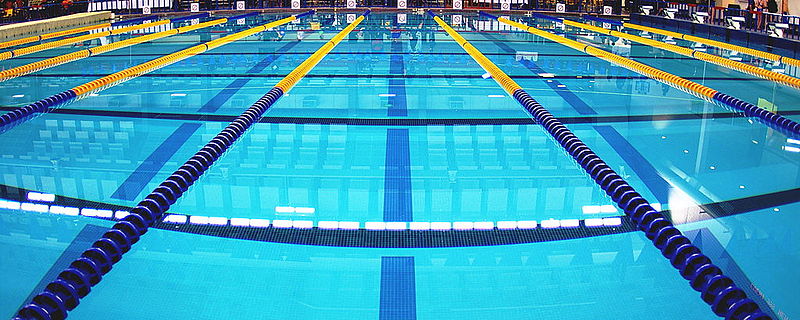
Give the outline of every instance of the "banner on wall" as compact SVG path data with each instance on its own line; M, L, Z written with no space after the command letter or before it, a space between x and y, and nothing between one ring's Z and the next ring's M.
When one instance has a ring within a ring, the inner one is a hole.
M501 10L507 11L511 9L510 7L511 3L511 0L500 0Z
M199 12L199 3L195 2L190 4L190 12Z
M294 9L300 9L301 7L300 0L292 0L291 3L291 8Z
M453 0L453 9L459 10L463 9L463 5L462 0Z

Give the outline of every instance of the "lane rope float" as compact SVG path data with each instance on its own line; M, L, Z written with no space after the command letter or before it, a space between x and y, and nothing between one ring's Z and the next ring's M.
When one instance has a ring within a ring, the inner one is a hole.
M0 43L0 49L21 45L33 42L55 38L89 31L98 29L107 28L118 25L134 23L142 20L143 18L132 19L123 21L106 23L81 27L39 35L1 42ZM157 16L149 16L144 18L153 19Z
M764 51L714 40L676 32L631 23L599 18L587 15L585 15L581 18L608 23L636 30L658 34L684 40L700 43L714 47L730 50L743 53L749 55L770 60L774 62L779 62L795 66L800 66L800 60Z
M737 287L732 279L724 275L722 271L670 222L667 217L653 209L651 205L620 176L565 126L507 75L475 48L439 17L429 10L428 12L439 25L468 53L505 89L508 94L513 96L529 113L577 162L626 214L631 220L653 243L690 284L693 289L700 292L703 300L710 305L714 313L727 319L756 320L770 319L753 300L749 299L744 291Z
M16 109L0 116L0 131L7 130L6 126L20 123L37 113L44 113L53 108L62 106L78 98L86 97L89 93L100 91L141 75L158 69L215 48L287 23L294 20L299 19L313 13L313 10L305 13L292 16L216 39L167 55L149 61L75 87Z
M716 102L721 105L743 113L746 117L754 117L771 127L793 136L800 136L800 124L792 120L716 90L650 66L577 41L573 40L517 22L502 17L498 17L484 12L479 12L480 14L560 44L613 63L661 82L706 100Z
M541 14L537 14L537 16L559 22L575 27L584 29L603 34L617 37L643 44L663 50L694 58L702 61L712 63L730 69L796 88L800 88L800 79L787 75L758 67L738 61L731 60L726 58L680 46L646 38L619 31L611 30L567 19L553 17Z
M148 230L155 221L159 221L171 205L237 140L287 91L289 90L351 31L362 22L370 10L368 10L330 40L296 68L275 86L230 124L138 204L126 217L119 221L66 269L28 304L20 310L14 320L45 319L65 319L68 311L74 309L79 303L112 267ZM288 19L293 19L312 13L308 12Z
M60 47L77 43L129 32L168 24L173 21L169 19L165 19L151 22L133 25L90 34L63 39L8 51L0 52L0 61L33 53Z
M52 67L85 58L127 47L134 45L159 39L174 35L197 30L225 23L234 20L239 19L258 14L256 12L225 18L218 19L177 28L155 33L127 39L107 44L62 55L38 61L28 64L0 71L0 82L46 69ZM189 16L173 19L170 22L177 22L197 18L197 16Z

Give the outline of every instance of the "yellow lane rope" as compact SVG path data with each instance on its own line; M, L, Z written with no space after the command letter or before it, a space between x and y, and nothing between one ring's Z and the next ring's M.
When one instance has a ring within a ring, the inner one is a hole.
M0 72L0 82L5 81L23 75L28 74L52 67L84 58L130 46L174 35L225 23L229 20L227 18L223 18L192 25L132 38L88 49L78 51L46 59L6 70Z
M97 39L103 37L139 30L151 27L169 24L171 20L161 20L158 21L134 25L121 28L104 31L96 33L59 40L9 51L0 52L0 60L4 60L37 52L77 43L90 40Z
M754 66L741 62L679 46L622 32L607 29L575 21L564 19L564 24L592 31L625 39L668 51L695 58L699 60L711 63L769 80L791 86L796 88L800 88L800 79ZM670 36L678 36L679 34L670 32Z

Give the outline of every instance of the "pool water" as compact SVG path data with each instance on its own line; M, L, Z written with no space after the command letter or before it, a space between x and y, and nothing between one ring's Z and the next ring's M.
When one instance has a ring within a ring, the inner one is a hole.
M609 198L558 144L426 14L377 12L370 15L286 95L169 210L171 219L150 230L69 316L74 319L118 318L265 319L709 319L717 317L642 233L634 230ZM471 13L442 15L446 21L557 117L649 201L668 213L671 220L776 320L800 317L800 307L791 294L800 283L797 220L792 217L800 211L800 138L788 136L760 122L605 61ZM107 89L10 128L0 136L0 189L6 200L19 202L27 191L59 195L53 205L121 211L136 204L230 122L339 31L357 13L321 13L195 56ZM10 317L114 223L106 219L0 209L0 269L7 283L0 291L0 316ZM540 19L514 15L510 18L609 50L625 52L628 57L800 121L800 90L687 57ZM4 112L112 73L215 38L287 16L273 13L144 43L1 82L0 103ZM85 48L53 49L0 62L5 69ZM708 47L710 53L739 57L746 63L793 75L795 68ZM116 42L131 35L118 35L107 40ZM274 227L256 227L267 219ZM516 230L500 230L513 221Z

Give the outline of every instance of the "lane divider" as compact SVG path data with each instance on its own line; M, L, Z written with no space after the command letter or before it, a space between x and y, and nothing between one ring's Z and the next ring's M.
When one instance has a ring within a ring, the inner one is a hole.
M560 44L624 67L628 69L664 83L708 101L714 101L726 107L742 112L745 116L757 118L768 125L785 133L795 136L800 136L800 124L794 121L734 97L705 86L639 62L609 52L595 47L517 22L483 12L478 13L491 18Z
M746 47L709 39L681 33L630 23L624 23L617 21L597 18L586 16L582 17L586 19L610 23L632 29L648 32L699 43L715 47L743 53L749 55L770 60L774 62L779 62L795 66L800 66L800 60L772 53Z
M138 76L158 69L231 42L235 41L290 22L313 12L312 11L292 16L263 25L252 28L200 44L132 67L78 86L16 109L0 116L0 130L6 130L6 126L15 123L19 123L36 113L44 113L55 107L61 106L71 102L78 97L84 97L89 93L100 91ZM70 59L81 58L87 56L87 52L79 52L68 55Z
M167 24L173 22L187 19L189 17L182 17L184 18L167 19L146 23L133 25L125 27L79 36L54 41L8 51L0 52L0 61L33 53L68 45L100 38L129 32ZM114 24L112 24L104 27L110 27Z
M800 79L758 67L738 61L731 60L726 58L680 46L638 36L623 32L608 29L567 19L557 18L539 14L540 16L572 26L607 35L614 36L686 56L725 67L734 70L790 86L796 88L800 88Z
M73 34L81 33L93 30L111 27L114 26L124 24L134 23L142 20L142 18L137 18L123 21L99 24L95 25L81 27L34 36L27 37L3 42L0 42L0 49L21 45L33 42L55 38ZM144 18L154 19L157 16L149 16Z
M291 72L277 85L232 122L160 185L108 231L65 270L26 306L22 308L14 319L64 319L69 311L77 306L81 298L86 296L90 291L112 267L148 230L156 221L160 221L171 205L198 180L219 157L237 140L286 92L356 27L371 12L367 10L353 22L340 32ZM310 11L302 14L281 20L287 22L314 13ZM256 31L244 31L247 35L266 30L265 26L259 26ZM218 41L220 45L226 41Z
M0 71L0 82L5 81L20 76L32 73L52 67L81 59L134 45L159 39L174 35L188 32L226 23L226 22L257 14L255 12L227 18L217 19L192 25L127 39L115 42L54 57L35 62L6 70ZM175 22L197 18L197 16L189 16L173 19L170 22Z
M516 86L506 86L514 81L492 63L492 68L485 68L499 84L523 106L529 113L577 162L614 201L640 230L644 231L646 235L680 273L690 284L692 288L702 293L702 299L711 306L714 313L727 319L742 319L755 320L769 319L759 308L755 302L747 297L745 292L735 285L732 279L724 275L721 270L669 221L666 216L658 212L636 191L608 165L545 108L531 97L526 91ZM459 36L456 40L476 61L488 61L486 57ZM449 34L458 34L449 25L436 15L429 11L439 25ZM488 15L505 23L509 20Z

